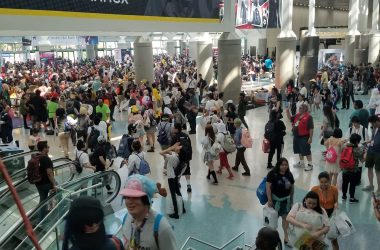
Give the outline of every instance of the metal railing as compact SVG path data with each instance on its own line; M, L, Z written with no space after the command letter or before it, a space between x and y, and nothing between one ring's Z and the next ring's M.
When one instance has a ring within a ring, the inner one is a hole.
M191 246L191 241L193 241L197 244L198 243L202 245L203 246L199 250L202 250L207 248L207 250L211 249L222 250L237 250L242 249L240 250L247 249L252 249L252 246L245 244L244 241L245 232L241 232L226 243L223 246L219 247L212 244L199 239L191 236L187 238L187 239L183 245L180 249L183 250L191 249L192 250L198 250L198 249L193 246ZM232 245L233 243L239 239L240 238L241 238L243 243L239 244L237 246L233 247ZM232 247L234 248L229 248L227 247Z

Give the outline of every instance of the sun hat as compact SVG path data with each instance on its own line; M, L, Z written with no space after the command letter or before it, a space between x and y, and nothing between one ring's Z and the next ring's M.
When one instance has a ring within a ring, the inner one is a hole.
M155 193L158 192L157 186L156 182L145 176L136 174L129 177L128 178L124 189L120 191L119 195L121 195L125 197L131 197L136 198L146 196L148 196L150 203L152 203L152 199Z

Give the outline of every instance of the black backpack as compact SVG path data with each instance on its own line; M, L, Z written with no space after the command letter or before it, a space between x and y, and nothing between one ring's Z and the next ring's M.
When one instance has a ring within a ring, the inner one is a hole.
M265 139L270 140L268 141L273 141L275 138L275 131L274 126L275 128L275 123L272 121L268 121L266 125L265 126L265 130L264 135Z
M91 130L88 141L88 147L92 149L96 146L98 137L100 136L100 131L98 130L93 126L92 125Z
M121 157L125 159L127 159L133 150L132 150L131 146L134 139L134 138L128 135L129 134L124 134L121 139L119 145L117 152L117 156Z
M74 161L72 163L74 166L78 174L82 173L83 169L83 168L80 163L80 158L83 153L83 152L78 156L76 151L76 156Z
M182 150L183 150L185 157L184 161L187 162L189 162L192 158L192 150L191 141L189 137L185 134L179 137L179 141L182 147L181 151Z

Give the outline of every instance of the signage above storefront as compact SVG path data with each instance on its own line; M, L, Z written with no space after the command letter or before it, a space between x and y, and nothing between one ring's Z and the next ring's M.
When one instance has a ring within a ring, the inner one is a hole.
M0 14L9 15L55 16L78 18L116 19L134 20L159 21L188 22L205 22L218 23L220 16L220 6L221 0L182 0L178 1L164 0L48 0L50 1L42 0L27 1L23 0L0 0Z

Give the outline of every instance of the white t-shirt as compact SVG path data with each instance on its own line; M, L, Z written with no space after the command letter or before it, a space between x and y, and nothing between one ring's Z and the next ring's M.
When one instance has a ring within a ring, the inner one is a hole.
M141 159L144 159L144 154L145 153L141 152L137 154L134 151L128 158L128 165L127 163L129 173L133 172L137 172L138 169L139 171Z
M107 125L105 121L100 121L99 125L93 125L94 128L98 130L103 137L107 139ZM87 134L90 135L92 128L92 126L88 127L88 129Z
M211 111L212 108L216 108L216 104L215 100L211 99L212 100L208 100L206 103L205 108L206 111Z
M170 108L166 107L165 107L163 111L164 114L173 115L173 114Z
M87 153L80 150L75 149L74 155L76 159L76 155L78 157L79 161L80 164L83 169L81 173L80 174L75 171L74 179L78 179L91 174L94 173L94 170L89 168L85 168L86 164L90 164L89 157Z
M157 214L158 213L151 209L149 214L147 220L144 225L140 230L140 246L132 246L133 240L136 230L137 226L132 222L133 220L132 216L129 213L124 224L122 228L123 240L124 246L128 249L143 249L156 250L160 249L165 250L177 250L176 242L172 227L164 216L161 220L158 229L158 248L154 236L154 224Z
M300 91L300 94L304 96L305 97L309 96L307 95L307 91L306 87L302 87Z

